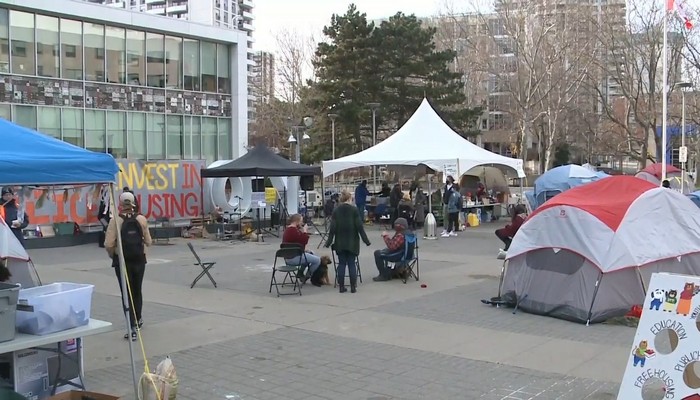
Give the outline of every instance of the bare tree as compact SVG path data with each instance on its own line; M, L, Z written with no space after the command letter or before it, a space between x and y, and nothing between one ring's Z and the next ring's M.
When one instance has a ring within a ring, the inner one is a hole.
M301 96L303 89L306 85L307 80L313 79L313 67L312 62L314 55L316 44L317 44L312 35L305 35L298 31L294 30L282 29L276 35L277 48L276 57L276 62L277 66L276 71L278 77L276 95L280 100L291 105L292 118L296 120L302 116L298 114L298 106L301 101Z

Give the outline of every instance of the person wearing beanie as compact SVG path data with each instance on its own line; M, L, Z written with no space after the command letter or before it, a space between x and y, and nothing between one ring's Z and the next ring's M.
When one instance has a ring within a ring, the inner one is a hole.
M404 254L405 232L408 228L408 223L405 218L399 217L394 222L394 234L390 238L390 234L386 231L382 233L382 237L385 243L386 248L374 252L375 262L379 275L373 278L374 281L386 281L391 280L391 270L386 263L393 262L397 262L401 260Z
M29 219L26 213L20 211L16 200L14 190L8 186L3 187L1 192L2 196L2 200L0 203L0 217L4 219L5 223L10 227L12 232L24 248L24 237L23 230L29 225Z
M152 244L152 239L149 232L147 219L138 213L134 193L124 192L119 196L119 214L110 220L106 232L104 246L112 261L122 294L124 290L122 286L121 271L119 259L117 234L121 237L123 255L130 294L126 293L129 300L129 309L124 312L130 312L131 334L125 334L125 339L137 340L137 330L143 326L142 313L143 298L142 293L142 285L147 261L146 254L146 248Z

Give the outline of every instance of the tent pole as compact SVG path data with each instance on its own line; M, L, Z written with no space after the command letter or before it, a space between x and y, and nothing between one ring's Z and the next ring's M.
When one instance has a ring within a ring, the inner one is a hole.
M122 299L122 305L124 310L131 311L129 305L129 290L127 284L126 273L126 266L124 262L123 246L120 232L122 227L118 225L117 215L118 217L118 210L116 202L116 191L114 183L110 183L110 207L114 221L117 226L117 253L119 260L120 275ZM130 358L131 362L133 384L135 396L138 398L138 380L136 374L136 367L133 348L133 340L128 340ZM130 312L125 312L125 318L127 334L130 334L131 326L131 317Z
M637 272L643 291L645 294L646 296L647 290L647 289L640 271L639 267L636 267Z
M592 300L589 309L587 319L586 326L589 326L590 324L591 319L592 315L592 309L594 305L603 275L601 271L596 282Z
M323 171L321 171L321 205L320 209L324 210L325 213L325 189L324 184L325 179L323 173ZM324 229L327 234L328 230L328 226L327 221L328 219L324 212ZM362 216L363 224L364 222L364 216ZM335 179L334 175L332 179Z

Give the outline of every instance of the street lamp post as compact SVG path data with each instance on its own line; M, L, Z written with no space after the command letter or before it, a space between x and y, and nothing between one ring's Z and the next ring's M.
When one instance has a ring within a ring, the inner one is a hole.
M688 82L680 82L673 85L677 88L681 89L682 101L681 133L681 150L679 150L679 156L681 163L682 168L681 187L681 191L683 194L685 184L686 168L687 159L686 136L686 121L685 98L685 90L682 89L692 88L692 83Z
M329 113L328 116L331 120L332 126L332 158L334 161L336 157L335 146L335 123L336 119L339 115L334 113ZM335 184L335 174L333 174L332 179L333 184Z
M304 140L310 140L310 136L305 131L313 125L313 118L308 116L302 119L302 124L300 125L292 126L292 131L287 141L291 144L296 142L296 162L301 163L301 145ZM297 213L299 208L299 177L288 177L288 190L289 194L287 198L287 208L290 213Z
M372 112L372 146L376 146L376 110L380 107L380 103L373 102L367 104L370 108ZM372 167L373 182L374 190L376 190L377 184L377 173L376 166Z

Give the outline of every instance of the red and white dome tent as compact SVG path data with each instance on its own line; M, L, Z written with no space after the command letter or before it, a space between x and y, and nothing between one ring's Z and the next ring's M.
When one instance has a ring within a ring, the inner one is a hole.
M688 194L695 191L695 185L688 175L684 174L682 170L672 165L666 165L666 177L669 182L672 189L679 191L682 189L683 194ZM662 184L662 163L654 163L636 173L635 177L648 181L659 186ZM683 179L685 182L681 183Z
M21 284L23 288L28 288L36 286L40 283L38 275L28 254L4 220L0 216L0 260L5 260L7 267L12 275L9 282Z
M507 255L508 267L504 274L501 288L505 298L517 298L519 308L525 311L584 323L599 322L626 314L634 305L643 304L647 286L651 273L660 271L700 276L700 209L689 199L677 191L661 188L649 182L631 176L614 176L569 190L544 203L526 221L515 236Z

